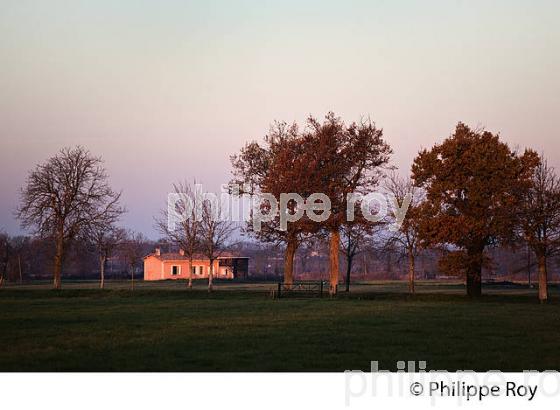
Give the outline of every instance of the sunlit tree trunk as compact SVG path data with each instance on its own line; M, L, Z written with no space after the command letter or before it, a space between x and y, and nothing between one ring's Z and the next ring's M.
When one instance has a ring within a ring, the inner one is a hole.
M538 255L538 269L539 299L542 304L543 303L547 302L548 297L547 280L547 259L545 255Z
M414 294L415 292L415 258L414 253L410 248L408 251L408 281L409 293Z
M208 292L212 292L213 290L213 260L210 261L208 280Z
M54 278L53 287L58 290L61 289L61 276L63 257L64 249L63 238L59 236L56 240L56 246L54 262L54 267L53 280Z
M192 275L193 271L193 260L192 255L189 259L189 271L188 284L188 288L191 289L192 289L193 285L193 279Z
M104 289L105 277L105 270L107 258L104 254L100 256L100 289Z
M293 284L294 278L294 261L295 253L297 248L297 244L295 240L291 239L287 243L287 245L284 260L284 283L287 288L291 288Z
M331 296L336 295L338 286L339 274L339 251L340 233L338 229L330 231L329 259L330 263L330 280L329 293Z

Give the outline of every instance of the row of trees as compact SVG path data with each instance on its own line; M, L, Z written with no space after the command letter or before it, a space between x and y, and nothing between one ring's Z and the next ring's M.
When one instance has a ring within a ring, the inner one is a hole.
M61 277L63 262L70 244L80 242L94 248L98 254L100 269L100 288L104 287L107 260L118 250L123 255L130 267L132 288L134 285L135 271L144 255L145 239L142 235L117 227L118 220L126 210L120 204L121 193L113 190L108 183L108 176L101 159L92 155L82 147L65 148L29 173L26 183L21 192L21 199L17 214L23 227L31 230L40 238L48 239L54 246L53 285L55 289L61 289ZM9 253L11 248L9 244L3 248Z
M347 288L353 258L365 237L376 232L385 237L388 245L399 244L407 253L409 264L409 290L414 293L415 256L420 249L439 248L446 253L440 262L442 266L466 277L468 296L481 296L482 269L488 262L485 250L494 245L516 246L527 243L536 254L539 264L539 299L544 302L547 298L547 258L558 250L560 234L560 184L554 171L541 156L529 148L522 153L514 151L495 134L484 130L473 130L460 122L451 136L430 149L423 149L413 161L410 178L401 178L392 172L389 162L392 151L383 138L383 132L368 120L348 125L330 112L322 123L310 116L303 131L295 124L275 123L262 143L250 142L232 159L234 183L244 186L244 194L270 193L279 201L281 193L297 193L305 198L316 192L325 193L332 201L331 213L321 224L304 217L294 222L289 222L286 230L279 230L279 217L265 223L260 232L253 232L251 221L245 229L262 241L284 244L284 281L289 287L293 282L293 260L296 250L304 242L321 235L330 238L330 294L336 294L339 281L339 254L341 250L347 259ZM348 194L370 192L376 189L391 193L398 204L410 201L406 217L397 232L390 233L380 228L389 221L371 223L359 215L359 207L347 201ZM354 206L358 217L350 223L346 218L349 206ZM296 214L296 203L288 203L288 213Z
M177 209L171 210L175 214L182 216L174 225L169 223L171 217L168 203L160 218L156 218L156 226L169 242L179 248L189 260L189 266L188 289L192 288L193 277L192 279L193 261L197 253L203 254L209 261L208 288L209 293L213 290L214 261L223 254L227 246L231 246L230 239L237 226L223 214L224 210L220 202L202 198L195 193L192 186L187 182L183 182L174 185L174 192L179 199L174 205ZM188 203L192 204L189 208Z
M104 240L91 238L86 241L81 238L68 242L65 246L64 259L64 274L76 278L86 278L99 277L100 287L104 287L106 272L113 278L131 278L141 268L143 256L157 245L140 234L118 228L116 235L118 240L108 232ZM6 233L0 232L0 286L6 281L17 282L21 283L36 279L44 279L53 275L55 251L53 239L48 237L43 238L36 236L11 236Z
M99 256L100 278L100 288L104 287L107 260L117 251L123 255L129 265L132 288L134 288L135 271L145 254L144 245L146 241L143 236L119 227L118 222L125 210L120 204L121 192L116 192L109 186L107 173L100 158L93 156L83 147L64 148L56 155L34 169L29 175L26 184L21 193L21 204L16 213L23 227L33 230L38 237L49 239L54 245L54 289L60 289L62 266L69 245L77 241L88 244L95 248ZM195 217L194 209L173 229L169 229L167 221L167 207L157 225L172 243L189 256L191 263L189 287L192 287L192 261L196 252L202 252L211 261L208 288L212 291L213 263L223 251L235 228L234 224L221 217L222 208L219 203L206 200L201 203L201 216ZM195 196L191 186L186 182L174 186L176 193L193 200ZM3 264L0 279L0 285L4 278L7 264L4 255L0 255ZM10 246L6 245L1 248L9 252Z
M289 222L286 230L279 230L280 220L279 216L264 224L259 232L253 232L251 222L247 229L260 239L268 242L283 243L286 248L284 273L286 286L293 284L293 261L295 253L300 244L314 235L327 235L329 239L330 270L329 291L332 296L337 293L339 278L339 255L342 227L346 225L346 219L348 194L373 190L378 184L384 168L388 166L391 149L384 140L382 131L370 120L348 125L330 112L322 123L312 117L308 119L306 129L301 131L296 124L275 123L266 137L263 146L257 142L248 143L232 160L234 178L232 183L244 187L242 193L254 195L262 193L273 194L279 203L281 193L296 193L306 198L315 193L323 193L331 199L331 211L329 217L322 223L313 222L305 216L294 222ZM288 213L293 214L297 213L295 200L287 203ZM356 212L360 220L358 204L354 204ZM367 226L357 222L355 226Z
M421 246L447 246L451 251L442 262L466 276L467 292L470 296L481 296L481 270L488 261L484 251L490 246L520 246L526 242L537 256L539 269L539 298L543 303L548 297L547 259L558 250L560 230L560 189L557 176L544 157L529 148L522 153L514 151L496 135L484 130L473 130L459 122L453 135L431 149L421 151L412 166L412 177L415 185L424 189L426 197L419 210L417 218Z
M262 143L250 142L231 158L234 178L231 182L243 188L239 194L271 193L279 203L281 193L296 193L305 199L314 193L325 193L331 201L331 210L319 223L305 216L287 223L286 229L280 229L280 215L262 224L258 232L252 230L253 221L245 229L260 240L284 246L284 280L289 287L293 282L294 255L301 245L317 238L327 239L329 246L329 290L332 295L337 294L339 279L339 254L343 254L347 261L347 291L353 260L365 238L373 236L386 240L387 246L400 245L407 253L409 264L409 289L414 292L415 256L420 249L439 248L445 255L440 262L443 267L465 276L468 295L475 297L481 295L482 269L488 263L487 248L494 245L517 246L524 242L534 251L539 265L539 299L547 300L547 259L558 250L560 242L560 183L554 171L542 156L531 150L520 153L513 150L496 135L484 130L473 130L460 122L451 136L430 149L423 149L413 161L410 178L398 178L390 164L391 146L383 139L383 132L370 120L347 124L330 112L322 122L310 116L303 130L295 124L275 123ZM133 280L135 267L143 255L139 244L143 240L117 227L117 222L125 210L120 204L120 193L111 189L102 161L81 147L64 149L31 172L21 193L21 203L17 213L23 227L31 229L40 237L50 239L54 245L54 288L60 288L62 264L68 245L76 241L94 244L99 254L102 288L106 261L116 249L125 245L130 255ZM234 224L221 216L221 206L218 202L203 201L170 230L166 208L156 223L160 231L192 260L196 252L200 252L213 262L223 252L235 228ZM349 201L349 194L366 194L380 188L391 194L397 206L410 203L406 216L396 233L383 228L398 217L397 210L388 220L371 222L361 214L360 201ZM174 192L194 202L198 201L189 183L174 185ZM289 200L286 213L294 215L300 212L296 201ZM6 255L0 255L0 282L5 276ZM207 288L212 291L212 263ZM350 210L356 217L352 222L347 217Z

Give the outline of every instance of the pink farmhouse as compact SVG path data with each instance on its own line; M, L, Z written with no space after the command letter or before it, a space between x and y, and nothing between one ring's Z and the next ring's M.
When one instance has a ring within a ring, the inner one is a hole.
M158 248L154 252L144 257L144 280L148 281L172 279L189 279L189 269L192 269L192 275L193 279L203 279L208 278L210 265L209 259L201 254L194 255L192 267L190 267L189 258L181 251L177 253L162 253ZM238 278L245 279L248 273L248 258L236 256L227 253L220 256L213 262L214 268L213 270L214 278L221 279L234 279Z

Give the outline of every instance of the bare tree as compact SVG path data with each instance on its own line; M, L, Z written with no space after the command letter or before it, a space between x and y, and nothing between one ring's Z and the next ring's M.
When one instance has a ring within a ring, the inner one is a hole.
M359 202L356 204L355 217L353 221L346 221L341 225L340 232L340 249L346 260L346 292L350 292L351 274L355 257L363 251L369 244L371 238L375 231L380 229L385 224L382 222L373 223L364 218L360 210Z
M24 255L25 251L29 246L30 241L28 237L24 236L18 236L11 238L11 248L12 254L15 259L15 263L17 263L17 272L20 285L23 281L22 255Z
M213 287L214 262L224 251L235 229L234 223L228 220L221 203L217 201L212 201L207 199L201 202L201 249L210 262L208 280L208 291L212 293Z
M91 240L97 252L99 260L100 276L100 289L104 289L105 281L105 271L108 259L113 256L116 250L126 239L126 232L124 229L115 227L112 223L110 224L98 224L91 229L89 239Z
M179 199L174 205L178 209L174 209L175 214L181 216L180 220L172 224L168 223L173 216L169 214L169 205L162 211L162 215L160 219L156 220L156 225L159 231L166 236L169 240L180 248L189 259L189 267L188 288L192 288L193 261L195 253L200 250L201 242L201 228L200 230L201 223L196 216L196 198L192 188L187 181L182 183L174 184L174 192L178 195Z
M11 254L11 245L9 236L6 233L0 232L0 288L3 284L8 270L9 262Z
M25 186L21 192L21 203L16 213L24 228L32 228L41 237L53 239L55 246L54 269L54 289L61 289L61 271L66 248L69 242L77 237L89 226L113 213L122 213L119 203L120 194L112 190L107 181L108 177L101 158L95 157L82 147L63 149L56 155L30 172Z
M407 214L399 228L389 237L388 242L391 244L398 244L404 251L408 260L408 285L410 293L415 293L415 259L417 255L419 247L419 231L423 198L422 191L414 186L413 182L409 179L402 178L395 173L391 173L386 183L386 188L393 197L392 199L398 202L397 206L399 207L404 203L410 201L410 206L408 207Z
M550 167L546 159L541 158L540 164L534 170L530 187L526 191L522 207L521 218L524 235L528 244L537 257L538 265L539 300L543 303L548 300L547 277L547 262L549 257L558 251L560 247L560 180L556 174L554 168Z
M141 263L142 259L145 254L145 247L147 240L141 233L137 233L130 231L126 233L126 238L123 242L121 248L128 267L131 279L131 290L134 290L135 286L135 274L137 266Z

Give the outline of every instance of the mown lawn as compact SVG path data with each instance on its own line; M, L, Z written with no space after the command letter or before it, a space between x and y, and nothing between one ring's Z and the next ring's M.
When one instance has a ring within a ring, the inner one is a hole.
M333 299L323 298L271 300L267 291L273 285L261 285L253 289L221 289L210 295L201 287L192 291L177 287L166 289L144 286L133 292L123 289L100 291L92 289L69 289L59 292L43 289L0 289L0 371L341 371L351 369L369 370L371 360L378 360L382 369L395 370L398 360L427 361L428 369L467 370L483 371L493 369L508 371L560 369L560 306L556 292L548 305L539 305L534 295L495 291L478 301L470 301L453 289L448 292L425 286L420 294L413 297L378 286L370 292L361 292Z

